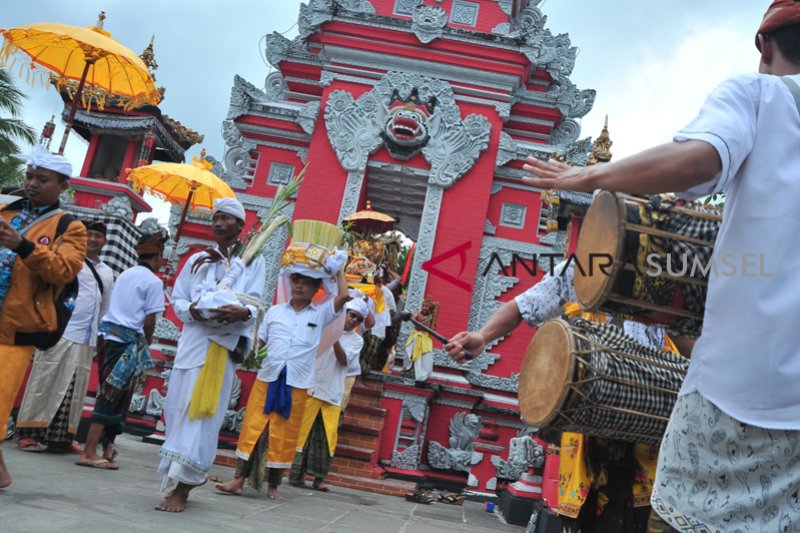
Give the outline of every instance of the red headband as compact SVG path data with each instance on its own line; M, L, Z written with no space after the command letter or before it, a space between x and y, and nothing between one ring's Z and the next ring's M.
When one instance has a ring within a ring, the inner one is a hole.
M770 6L766 12L757 33L762 34L768 33L783 27L800 23L800 0L775 0ZM758 41L756 38L756 45L758 48Z

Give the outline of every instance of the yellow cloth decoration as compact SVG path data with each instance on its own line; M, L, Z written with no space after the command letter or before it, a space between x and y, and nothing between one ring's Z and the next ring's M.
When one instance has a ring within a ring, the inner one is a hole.
M382 289L376 285L365 283L350 283L349 286L358 290L373 299L376 313L381 314L385 309L384 293Z
M586 437L580 434L566 432L562 434L558 490L558 514L576 519L593 481L586 465L585 453ZM635 443L634 454L640 467L636 474L633 487L634 507L650 506L650 498L654 484L658 454L658 446ZM582 311L578 302L570 302L563 305L565 314L569 319L578 316L597 323L606 323L608 315L603 312L588 313ZM681 355L673 341L665 332L662 349ZM605 479L598 479L596 485L605 485ZM599 499L608 498L604 494L600 494ZM597 504L602 507L606 502L601 501Z
M588 495L591 484L591 480L585 460L585 454L586 436L577 433L563 432L561 440L561 445L559 469L558 494L558 514L572 518L576 518Z
M328 256L330 255L327 249L319 245L302 243L291 243L285 252L281 256L282 265L286 266L294 264L303 264L315 269L320 269L324 266Z
M424 355L433 351L433 342L431 337L427 332L415 330L407 337L406 346L407 350L413 343L413 350L410 355L413 362L417 361Z
M210 418L214 416L218 405L225 372L228 353L226 348L213 341L209 341L209 347L206 355L206 359L193 390L189 408L189 416L190 420L201 418Z

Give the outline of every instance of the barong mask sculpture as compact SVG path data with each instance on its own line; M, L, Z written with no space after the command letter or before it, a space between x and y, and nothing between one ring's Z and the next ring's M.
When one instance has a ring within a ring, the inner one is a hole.
M382 133L386 148L395 159L408 160L419 152L429 139L427 123L435 106L435 96L423 104L419 102L418 92L415 87L406 101L402 99L396 89L393 93L389 107L389 117Z
M332 91L325 109L325 121L329 140L343 168L352 174L364 174L369 156L385 145L394 158L406 160L421 152L431 166L428 184L448 188L471 169L481 153L488 148L491 125L485 117L474 113L462 119L451 86L443 81L415 74L400 72L389 72L377 82L372 90L355 99L351 93L341 90Z

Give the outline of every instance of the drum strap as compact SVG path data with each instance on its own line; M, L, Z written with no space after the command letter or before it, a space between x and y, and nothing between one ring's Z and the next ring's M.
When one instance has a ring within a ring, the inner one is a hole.
M794 99L798 109L798 113L800 113L800 87L794 80L787 76L784 76L780 78L787 87L791 93Z

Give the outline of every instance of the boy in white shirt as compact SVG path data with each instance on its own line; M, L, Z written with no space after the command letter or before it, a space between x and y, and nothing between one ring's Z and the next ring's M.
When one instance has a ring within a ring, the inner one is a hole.
M345 304L350 298L341 265L345 261L341 258L337 268L318 270L296 266L282 269L281 276L289 279L292 297L288 302L272 306L266 314L259 336L267 345L268 351L249 396L236 451L238 460L235 478L229 482L214 485L219 491L240 496L246 478L255 475L254 487L258 489L262 480L258 476L260 452L267 447L268 495L269 499L281 499L278 489L285 469L291 467L299 435L308 389L313 386L317 353L324 328L336 319ZM323 279L336 275L337 295L320 304L311 301L323 285Z
M350 367L357 364L364 340L353 330L363 322L368 313L367 304L361 299L355 299L347 302L344 330L338 341L317 359L314 387L309 392L296 453L289 478L289 484L296 486L304 486L304 474L309 474L315 477L311 488L325 492L329 490L324 481L330 468L338 438L338 429L346 376Z

